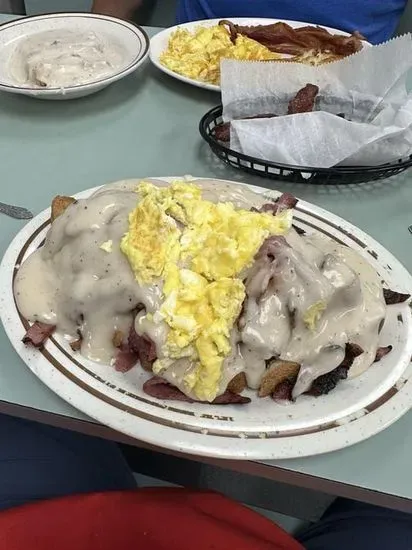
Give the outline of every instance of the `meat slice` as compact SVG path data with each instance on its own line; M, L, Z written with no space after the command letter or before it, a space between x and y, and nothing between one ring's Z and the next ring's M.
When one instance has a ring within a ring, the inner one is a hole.
M118 350L115 360L114 366L116 371L120 372L125 373L131 370L137 363L139 359L139 355L134 351L130 348L129 343L123 343Z
M153 363L156 361L157 357L156 345L150 338L149 336L145 335L140 336L136 333L133 323L128 338L128 345L129 349L137 354L139 358L142 368L148 372L152 372Z
M284 193L273 202L266 203L257 211L262 212L271 212L275 215L285 210L292 209L296 207L298 200L295 196L290 193Z
M145 382L143 386L143 391L148 395L155 398L159 399L172 400L183 401L191 403L195 402L191 398L187 396L177 388L173 386L166 381L160 377L154 376Z
M387 305L392 305L402 303L406 301L410 298L411 295L397 292L390 289L384 289L383 292L385 301Z
M311 84L307 84L305 87L298 91L295 97L289 102L288 109L288 114L290 115L299 113L312 112L313 110L316 98L319 92L319 87L315 85Z
M56 328L55 326L40 322L36 321L28 330L22 340L24 344L33 346L39 349L43 347L48 338L52 335Z
M192 403L197 402L160 377L155 376L144 383L143 390L146 394L159 399L182 401ZM226 391L225 393L218 397L211 403L205 403L208 404L222 405L229 404L245 404L251 402L250 398L245 397L241 395Z
M383 347L379 347L377 350L375 360L374 362L378 362L389 353L393 348L390 344L389 346Z
M277 402L283 403L287 401L292 401L292 393L293 389L296 379L292 380L286 379L277 386L272 394L272 399Z
M251 402L251 399L245 396L238 394L233 393L227 390L225 393L217 397L211 404L215 405L238 404L247 404Z

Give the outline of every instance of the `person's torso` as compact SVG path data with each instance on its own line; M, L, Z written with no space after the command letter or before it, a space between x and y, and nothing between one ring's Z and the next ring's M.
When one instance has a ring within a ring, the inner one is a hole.
M407 0L179 0L177 19L179 23L204 19L239 17L266 17L270 18L296 20L333 27L350 32L358 29L371 43L378 43L386 40L393 35L406 4Z

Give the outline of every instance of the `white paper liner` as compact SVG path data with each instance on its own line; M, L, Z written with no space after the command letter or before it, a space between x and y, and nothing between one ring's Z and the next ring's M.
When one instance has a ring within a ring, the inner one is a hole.
M231 121L231 148L247 155L261 159L300 166L326 168L337 165L378 165L406 157L412 153L412 95L408 95L406 87L407 74L412 65L412 35L408 34L375 47L366 47L360 52L341 61L316 67L297 63L257 62L223 60L221 64L221 78L223 114L224 121ZM261 119L235 120L249 116L272 113L286 115L288 103L307 83L316 84L320 89L315 112ZM337 117L342 112L346 118Z

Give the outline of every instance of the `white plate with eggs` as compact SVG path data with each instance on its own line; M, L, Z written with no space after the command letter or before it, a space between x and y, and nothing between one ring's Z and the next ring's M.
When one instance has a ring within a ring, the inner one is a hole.
M222 19L221 18L188 22L164 29L152 37L150 43L150 60L160 71L176 79L188 84L205 89L217 92L221 91L220 84L216 84L203 80L189 77L174 71L164 65L161 61L162 55L168 48L171 37L179 30L187 31L194 34L201 28L216 27ZM277 23L284 23L294 28L298 28L308 26L314 26L310 23L299 21L266 18L230 17L229 20L236 25L247 26L252 26L269 25ZM335 35L350 36L347 32L326 26L322 26L322 28ZM369 46L369 42L363 41L365 46ZM284 55L285 59L290 56Z
M82 13L57 13L17 19L0 26L0 90L43 99L57 100L78 98L95 93L130 74L140 67L148 57L150 42L144 30L132 23L102 15Z
M6 332L15 350L34 374L58 395L94 419L118 431L153 445L186 453L220 458L243 459L282 459L320 454L349 446L366 439L386 428L408 411L412 404L412 315L408 302L388 306L385 322L379 336L379 346L392 346L392 351L358 377L344 380L329 394L316 397L304 395L286 405L275 402L271 397L259 398L254 390L245 390L251 401L248 405L215 405L164 400L152 397L143 391L143 384L151 376L137 365L125 374L116 371L112 366L91 361L71 349L68 341L62 335L54 334L41 350L23 345L22 338L30 325L17 309L12 284L23 261L43 243L50 225L50 209L47 208L23 228L11 244L0 267L0 314ZM294 224L308 234L321 234L349 247L365 258L380 276L383 286L399 292L410 293L412 288L412 276L390 253L365 233L344 220L310 203L300 200L294 211ZM253 186L246 186L270 202L280 194ZM94 188L75 195L79 199L90 197L98 188ZM120 188L140 181L116 183ZM177 178L156 178L168 182ZM222 182L238 186L243 184L232 182ZM204 185L204 180L198 179L198 185Z

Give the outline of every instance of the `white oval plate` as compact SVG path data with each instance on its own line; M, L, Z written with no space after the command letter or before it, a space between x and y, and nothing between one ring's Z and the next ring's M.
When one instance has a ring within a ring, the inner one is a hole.
M143 29L131 23L107 16L94 14L80 13L57 13L23 18L0 25L0 90L12 93L22 94L42 99L60 100L77 98L89 95L99 91L133 72L148 59L150 43L148 37ZM63 88L44 88L23 86L13 80L9 71L9 63L10 57L20 42L37 33L52 30L62 30L60 29L88 32L93 31L98 35L102 35L108 40L121 47L124 52L124 63L111 74L90 83Z
M192 32L201 26L206 27L217 25L223 18L203 20L186 23L165 29L154 36L150 39L150 59L155 66L163 72L183 82L205 89L220 92L220 86L204 82L189 78L172 71L160 63L160 56L167 48L171 34L178 28L186 29ZM294 28L298 28L307 25L316 26L310 23L300 22L296 21L265 18L229 18L230 21L236 24L246 26L266 25L281 22L285 23ZM347 32L324 26L321 27L334 34L349 36Z
M1 319L12 345L36 376L64 399L85 413L105 424L128 435L155 445L183 452L222 458L251 459L277 459L319 454L341 448L365 439L387 427L408 410L412 403L412 370L410 363L412 352L412 315L408 304L390 306L388 316L381 334L380 345L393 345L393 351L360 377L342 382L329 395L318 397L302 396L295 404L279 405L269 398L260 399L250 390L251 404L244 406L215 406L158 400L143 393L142 385L149 375L138 366L126 374L118 373L111 367L94 363L73 352L63 338L57 335L48 341L43 352L22 345L21 340L28 325L16 309L11 283L21 263L43 242L50 223L50 209L47 209L24 227L11 244L0 267ZM295 223L309 232L318 231L353 248L367 258L389 288L405 292L412 291L412 277L392 255L370 237L344 220L301 200L295 210ZM271 198L278 194L253 186L248 187ZM97 188L78 193L77 198L88 198ZM168 181L176 178L160 178Z

